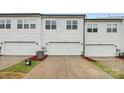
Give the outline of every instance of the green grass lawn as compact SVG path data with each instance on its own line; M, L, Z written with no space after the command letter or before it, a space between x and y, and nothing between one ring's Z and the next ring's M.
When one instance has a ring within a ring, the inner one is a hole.
M35 66L39 64L41 62L36 61L32 61L32 65L30 66L25 65L25 62L21 62L12 66L9 67L2 70L0 70L0 72L18 72L27 73L32 70Z
M92 63L105 72L109 74L114 78L119 79L124 79L124 74L121 73L117 71L115 71L111 68L105 65L100 63L100 62L95 61L91 61L91 63Z
M32 65L30 66L25 65L25 62L21 62L12 66L6 68L2 70L0 70L0 78L10 78L8 79L15 78L22 78L36 66L41 62L37 61L32 61Z

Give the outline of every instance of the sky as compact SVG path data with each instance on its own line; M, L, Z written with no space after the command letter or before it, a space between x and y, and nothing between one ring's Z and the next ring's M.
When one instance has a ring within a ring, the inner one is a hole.
M108 15L115 16L124 15L123 13L124 7L124 2L119 2L124 0L0 0L0 13L58 13L62 14L65 13L74 14L76 13L81 14L88 13L87 16L91 18L97 17L101 17L108 16ZM119 13L121 14L116 14ZM112 1L112 5L111 3Z
M105 17L112 16L124 16L124 13L86 13L87 17L90 18Z

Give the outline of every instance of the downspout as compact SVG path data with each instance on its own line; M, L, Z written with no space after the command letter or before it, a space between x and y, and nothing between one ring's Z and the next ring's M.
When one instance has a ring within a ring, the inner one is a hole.
M83 56L85 56L85 21L86 15L84 16L83 25Z
M42 23L42 14L39 16L41 16L40 27L41 30L39 31L41 31L40 36L40 43L41 43L40 47L40 51L42 51L43 41L43 36Z

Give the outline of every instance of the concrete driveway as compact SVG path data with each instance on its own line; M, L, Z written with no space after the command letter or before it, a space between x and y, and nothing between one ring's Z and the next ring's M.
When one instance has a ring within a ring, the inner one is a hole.
M86 60L82 58L80 57L82 56L50 56L42 62L35 68L30 72L28 74L25 78L26 79L105 79L112 78L111 76L101 70L91 63Z
M94 59L105 65L106 65L112 68L113 70L118 71L124 74L124 59L114 58L115 57L112 57L108 58L92 58Z
M15 64L20 62L26 59L27 58L29 57L27 56L0 56L0 70Z

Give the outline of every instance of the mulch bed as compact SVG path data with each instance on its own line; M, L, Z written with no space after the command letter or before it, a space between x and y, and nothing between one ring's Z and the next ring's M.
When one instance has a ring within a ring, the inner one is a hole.
M96 62L96 60L90 58L85 56L81 56L84 58L89 61Z
M124 59L124 57L120 56L115 57L117 58Z
M49 55L43 55L45 56L41 58L37 58L37 56L33 56L29 58L30 60L35 61L41 61L45 60L48 56Z

